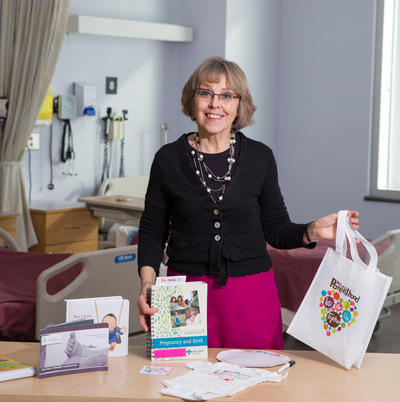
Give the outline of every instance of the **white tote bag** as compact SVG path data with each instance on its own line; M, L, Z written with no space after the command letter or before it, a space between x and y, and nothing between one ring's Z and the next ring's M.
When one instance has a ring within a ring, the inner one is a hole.
M373 245L366 240L359 232L352 229L346 211L339 211L336 238L336 250L328 249L312 282L298 310L287 331L291 335L348 369L353 365L359 368L361 364L392 280L392 278L380 273L377 267L377 253ZM355 238L360 240L368 252L370 257L368 265L363 262L358 254ZM347 239L349 243L352 260L347 258Z

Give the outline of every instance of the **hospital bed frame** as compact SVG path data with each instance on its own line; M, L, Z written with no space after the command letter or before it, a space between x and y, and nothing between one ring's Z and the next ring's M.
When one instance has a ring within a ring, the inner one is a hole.
M1 244L5 247L11 250L18 251L22 251L20 247L11 235L6 231L0 227L0 239L2 239L3 240Z
M392 230L385 233L371 242L375 246L381 243L388 241L391 243L382 254L378 256L378 261L377 265L381 272L393 278L388 294L383 305L385 312L380 317L381 319L390 315L390 307L400 302L400 229Z
M37 279L36 328L36 337L39 338L40 329L52 324L63 322L65 318L65 303L64 299L109 296L121 296L130 300L130 325L129 332L133 335L139 335L144 334L138 323L136 301L140 292L140 281L137 268L137 245L118 248L114 248L72 255L55 265L42 272ZM379 320L390 316L390 307L400 302L400 229L388 231L371 242L376 246L384 242L390 242L389 246L378 256L378 266L381 272L394 278L380 314ZM52 295L47 292L47 282L53 277L67 270L76 265L80 265L82 269L80 273L72 282L59 292ZM3 240L3 245L12 250L21 251L17 243L7 232L0 228L0 236ZM282 307L282 318L284 329L288 327L296 312Z
M139 326L136 302L140 292L141 282L138 274L137 261L137 245L117 248L100 250L72 255L55 265L47 269L40 274L37 280L36 315L36 338L39 339L40 330L51 324L57 324L65 321L66 313L65 299L113 296L121 296L130 301L129 328L130 335L142 334L143 332ZM64 288L54 295L49 294L47 290L47 283L53 277L77 265L81 265L81 271L77 277Z
M66 306L65 299L112 296L121 296L130 301L129 328L129 334L140 340L144 332L139 325L136 302L140 293L141 283L138 273L137 258L137 245L107 249L70 255L65 259L41 272L36 281L36 304L35 335L36 339L40 339L40 330L51 324L58 324L64 322L66 318ZM49 294L48 289L48 282L57 275L65 273L72 268L76 270L79 265L80 273L65 287L55 294ZM2 246L11 251L21 251L20 247L8 232L0 227L0 238Z

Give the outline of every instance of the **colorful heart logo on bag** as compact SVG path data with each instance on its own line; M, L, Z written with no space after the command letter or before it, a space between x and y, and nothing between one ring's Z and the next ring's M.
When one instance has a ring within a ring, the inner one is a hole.
M321 291L321 296L319 300L319 305L321 308L321 319L323 322L323 326L327 336L331 336L331 335L341 331L355 323L356 317L358 316L357 303L350 298L343 296L337 291L333 289Z

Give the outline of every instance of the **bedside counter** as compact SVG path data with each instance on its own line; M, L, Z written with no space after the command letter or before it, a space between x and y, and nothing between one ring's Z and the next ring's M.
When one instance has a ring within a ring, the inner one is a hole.
M98 249L98 219L94 217L88 208L83 203L79 203L59 201L36 201L31 204L30 212L32 220L39 243L29 249L30 252L53 253L78 253L90 251L94 251Z

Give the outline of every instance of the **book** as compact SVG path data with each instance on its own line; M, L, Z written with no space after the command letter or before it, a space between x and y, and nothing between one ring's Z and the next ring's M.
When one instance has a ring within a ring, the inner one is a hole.
M208 354L207 343L207 284L203 282L176 282L171 284L153 285L151 289L151 306L159 308L158 312L151 316L150 331L150 343L149 348L151 360L168 360L191 359L207 358Z
M70 299L66 299L66 322L81 319L93 319L95 323L107 323L109 327L109 353L110 357L121 356L125 356L128 354L129 318L129 300L124 299L120 296L113 296L109 297Z
M16 361L4 356L0 356L0 381L4 381L16 379L33 376L35 375L35 367Z
M40 359L39 378L83 372L103 370L108 370L108 324L104 323L96 324L91 324L72 322L60 325L52 326L46 328L40 331Z

